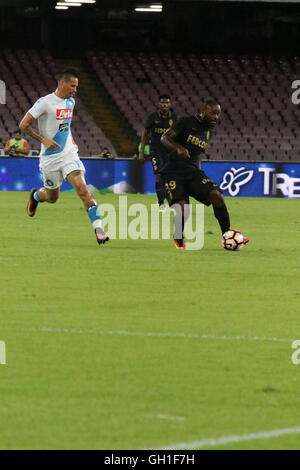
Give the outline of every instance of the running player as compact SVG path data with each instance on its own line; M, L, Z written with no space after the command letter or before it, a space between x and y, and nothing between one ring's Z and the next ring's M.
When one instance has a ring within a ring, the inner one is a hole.
M185 248L183 231L184 223L188 216L188 205L190 196L208 206L212 204L215 216L217 219L223 234L230 229L230 220L224 199L216 183L203 172L200 168L200 159L211 137L211 130L217 123L220 117L221 111L220 105L214 99L207 99L200 112L192 116L183 117L174 125L164 133L161 139L163 144L172 151L168 154L168 159L161 172L168 201L171 207L175 203L175 233L176 227L180 227L180 233L174 236L174 243L177 248ZM249 242L249 238L244 238L244 244Z
M146 118L139 148L139 159L141 162L145 162L145 146L150 142L150 157L152 164L156 182L156 191L160 210L164 210L165 208L164 204L165 194L164 188L161 177L161 169L165 161L167 150L161 142L161 137L164 132L177 121L177 116L171 109L171 101L170 96L166 94L163 94L159 96L158 110L152 113Z
M40 170L43 178L44 186L39 189L32 189L26 208L28 214L31 218L35 215L38 204L44 202L55 203L59 197L61 184L65 178L73 187L82 201L93 227L98 245L109 241L109 236L103 232L99 208L96 202L88 190L84 177L85 169L78 155L78 150L71 133L71 126L75 102L74 98L78 85L78 77L76 71L72 69L67 69L60 74L56 91L39 99L26 114L20 123L19 128L41 143L40 160ZM32 123L37 118L39 131L32 127Z

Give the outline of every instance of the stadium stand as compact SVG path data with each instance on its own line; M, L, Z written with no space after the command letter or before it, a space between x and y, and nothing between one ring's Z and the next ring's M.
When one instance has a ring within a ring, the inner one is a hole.
M171 94L174 107L180 115L195 112L202 98L213 96L218 99L223 109L221 122L209 146L208 155L210 159L282 161L298 161L300 157L299 129L300 117L297 107L291 102L291 83L300 78L300 58L247 57L169 54L96 51L89 51L87 55L90 75L97 75L99 85L103 88L138 137L143 127L144 118L156 105L159 93L167 92ZM7 106L1 106L0 125L0 140L4 142L9 139L23 115L39 97L49 93L54 89L58 68L56 61L47 51L3 49L0 53L0 73L7 86ZM82 101L77 96L76 103L76 110L73 122L74 135L82 157L99 154L102 147L107 147L113 156L117 154L113 144L98 126ZM38 148L37 143L29 137L30 146L34 149ZM34 64L39 73L33 73L32 63Z
M300 156L299 131L300 117L296 106L291 102L292 82L300 77L300 58L247 57L227 57L173 54L145 53L90 51L87 55L87 59L102 85L114 101L137 134L141 132L145 115L154 108L160 93L167 92L171 94L174 108L181 115L195 112L202 98L213 96L219 101L223 109L221 123L209 147L209 158L214 159L239 160L298 161Z
M20 49L13 50L9 49L3 49L0 53L0 71L1 79L5 81L7 90L6 97L6 106L1 106L0 123L0 139L4 142L10 138L10 134L15 130L19 122L23 116L38 98L47 94L54 90L56 83L56 77L58 73L58 67L53 57L45 51L38 52L34 50L27 51ZM82 101L77 96L76 101L75 115L73 119L73 125L74 135L81 156L88 156L100 154L103 147L107 147L114 157L116 152L112 144L106 137L102 131L96 124L93 118L87 111ZM36 141L30 138L28 139L32 149L36 149L39 147Z

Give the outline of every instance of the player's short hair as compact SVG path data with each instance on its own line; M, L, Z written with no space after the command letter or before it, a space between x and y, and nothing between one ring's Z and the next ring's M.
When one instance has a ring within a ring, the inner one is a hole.
M67 81L71 79L72 78L78 78L78 74L76 70L72 68L70 68L63 70L58 76L58 80L65 80Z
M167 99L171 100L171 99L170 95L166 94L161 94L159 97L159 101L163 99Z
M13 133L14 134L21 134L22 133L20 129L16 129Z
M220 105L218 101L215 98L209 97L205 99L204 104L205 108L207 106L218 106Z

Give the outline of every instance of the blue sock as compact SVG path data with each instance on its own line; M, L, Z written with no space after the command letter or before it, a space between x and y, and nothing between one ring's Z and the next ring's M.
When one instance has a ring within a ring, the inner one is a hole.
M42 202L41 203L45 201L40 200L38 193L38 190L33 194L33 198L38 202Z
M95 205L92 206L91 205L87 211L88 216L92 224L94 229L98 228L102 228L101 218L100 213L99 206Z

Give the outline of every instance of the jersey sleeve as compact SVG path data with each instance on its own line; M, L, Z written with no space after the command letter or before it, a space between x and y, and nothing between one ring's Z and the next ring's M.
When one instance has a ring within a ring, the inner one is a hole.
M182 117L183 118L179 118L171 127L172 130L178 135L185 130L187 126L187 122L186 118Z
M43 98L38 99L35 103L28 111L35 119L37 119L43 114L46 112L46 100Z

